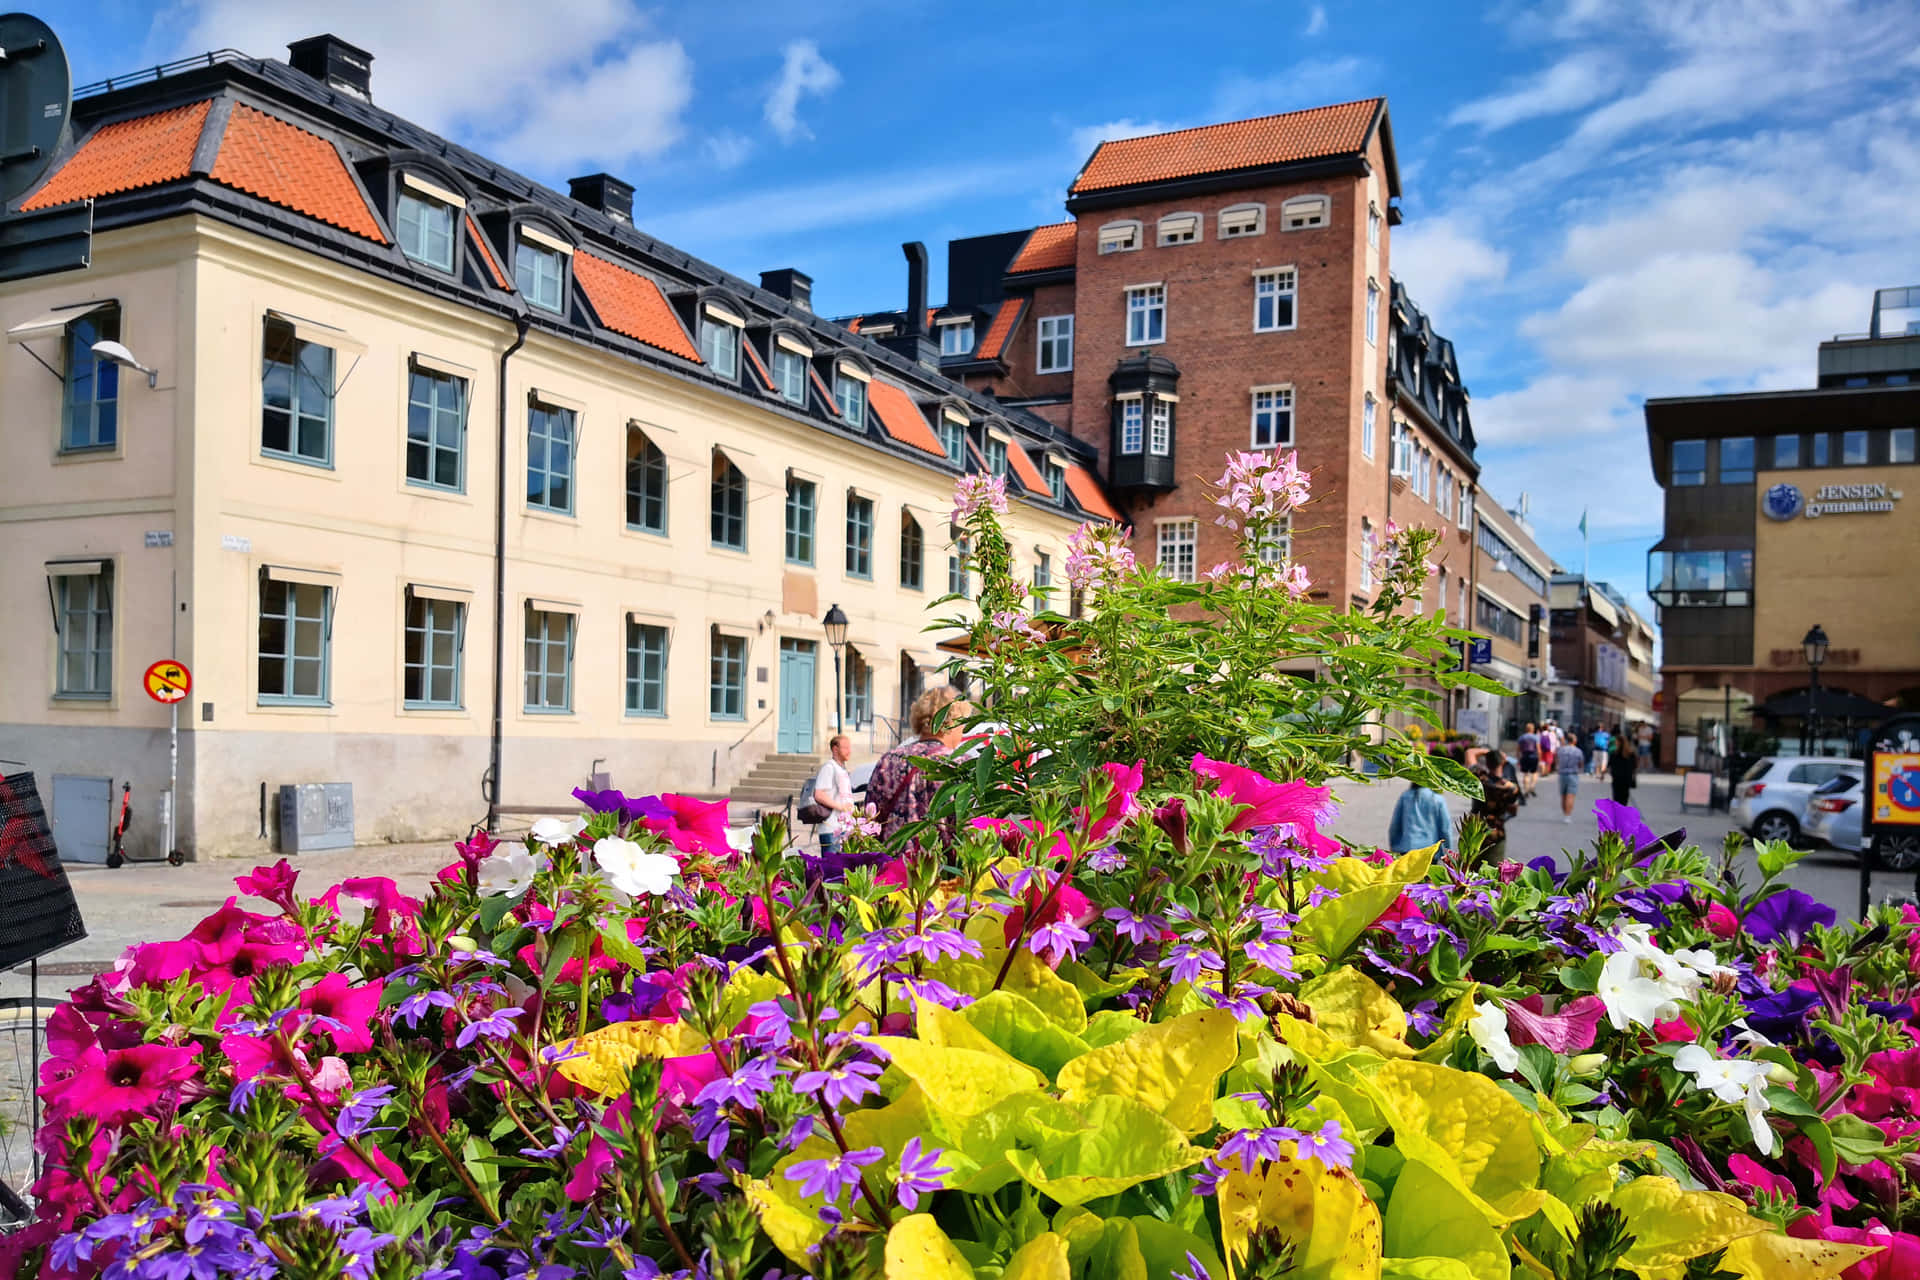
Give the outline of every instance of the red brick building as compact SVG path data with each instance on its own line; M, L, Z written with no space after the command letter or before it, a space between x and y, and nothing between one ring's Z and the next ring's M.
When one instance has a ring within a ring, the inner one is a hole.
M1233 450L1293 448L1313 475L1315 501L1295 522L1290 552L1309 569L1319 599L1366 600L1373 591L1363 552L1384 538L1388 521L1439 526L1447 532L1436 554L1445 575L1426 604L1455 606L1447 585L1469 577L1475 465L1467 402L1451 349L1391 278L1390 240L1400 188L1386 101L1368 100L1101 144L1068 188L1069 222L949 242L947 303L850 319L868 337L926 335L943 372L1068 431L1101 451L1104 480L1134 527L1136 554L1185 578L1230 557L1232 535L1215 525L1207 488Z

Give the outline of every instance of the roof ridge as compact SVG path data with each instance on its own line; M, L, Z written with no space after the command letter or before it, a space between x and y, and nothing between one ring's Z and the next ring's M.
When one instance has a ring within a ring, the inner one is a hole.
M1124 138L1103 140L1095 146L1095 153L1107 146L1139 141L1167 138L1254 123L1361 105L1365 103L1378 104L1385 100L1382 95L1371 95L1366 97L1287 111L1187 127L1150 134L1139 134Z

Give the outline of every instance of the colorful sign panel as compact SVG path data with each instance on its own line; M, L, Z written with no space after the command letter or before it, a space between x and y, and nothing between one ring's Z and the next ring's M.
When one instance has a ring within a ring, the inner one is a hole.
M1920 827L1920 752L1875 752L1872 759L1872 822L1878 826Z

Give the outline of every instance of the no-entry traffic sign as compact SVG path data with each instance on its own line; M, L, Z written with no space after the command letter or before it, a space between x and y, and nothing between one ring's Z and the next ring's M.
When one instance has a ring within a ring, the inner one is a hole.
M156 701L168 705L176 704L186 699L190 692L192 685L190 672L184 664L171 660L162 660L151 665L144 674L143 683L147 694Z

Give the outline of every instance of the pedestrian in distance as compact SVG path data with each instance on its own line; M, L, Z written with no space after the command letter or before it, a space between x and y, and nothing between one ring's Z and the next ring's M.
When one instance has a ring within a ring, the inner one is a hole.
M1451 819L1442 797L1432 790L1414 783L1397 800L1390 822L1388 841L1390 849L1397 854L1439 845L1443 852L1451 852L1453 847Z
M830 739L828 756L815 779L812 796L815 803L829 811L829 815L819 828L819 842L822 853L838 853L853 824L854 805L851 780L846 765L851 755L851 741L845 734L836 734Z
M1518 738L1518 766L1521 794L1521 803L1525 803L1533 796L1541 765L1540 751L1541 739L1534 722L1527 722L1524 731Z
M1483 857L1496 862L1504 858L1507 822L1514 816L1522 800L1519 786L1508 777L1511 765L1500 750L1494 749L1485 754L1476 772L1482 784L1483 797L1473 802L1471 812L1485 823L1488 830L1488 841L1482 852Z
M1542 773L1550 773L1554 771L1556 749L1559 741L1558 729L1552 720L1548 720L1543 726L1541 733L1540 754Z
M1592 750L1591 771L1595 779L1606 780L1608 773L1612 736L1603 725L1594 731L1589 739Z
M956 687L944 686L924 690L914 702L909 713L910 740L882 755L869 778L868 794L885 839L904 826L927 817L938 783L917 765L920 758L949 755L959 747L973 709Z
M1616 804L1625 805L1629 803L1629 793L1636 785L1639 760L1636 753L1626 748L1624 739L1622 739L1622 748L1612 760L1610 778L1612 797Z
M1581 773L1585 762L1577 733L1570 731L1555 752L1555 767L1558 777L1563 817L1563 823L1570 823L1577 798Z

